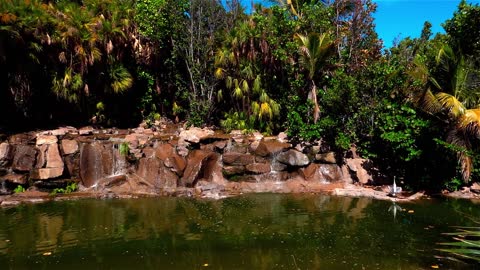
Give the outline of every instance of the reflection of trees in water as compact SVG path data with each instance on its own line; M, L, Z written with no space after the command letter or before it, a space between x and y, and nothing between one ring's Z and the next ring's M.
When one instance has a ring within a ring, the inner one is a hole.
M230 198L219 201L198 200L182 198L164 198L102 201L90 200L22 206L17 208L0 210L0 255L11 254L12 245L5 244L6 238L13 243L16 251L25 254L38 254L50 250L68 251L84 249L100 255L103 249L127 243L135 244L136 249L153 253L145 255L153 266L160 259L151 256L159 256L164 260L182 257L176 264L191 269L191 263L199 263L205 260L225 266L229 259L239 264L241 260L247 265L255 265L257 269L269 269L279 261L294 269L294 261L306 268L327 267L346 260L375 265L374 258L380 256L384 266L399 264L395 256L388 258L384 253L401 254L412 259L411 266L420 266L416 262L419 236L425 236L424 225L413 226L424 213L430 213L432 209L445 215L447 207L431 204L416 210L416 216L401 212L395 223L388 211L390 203L363 198L347 198L316 195L270 195L264 194ZM457 203L456 208L468 207ZM424 220L428 224L434 221Z

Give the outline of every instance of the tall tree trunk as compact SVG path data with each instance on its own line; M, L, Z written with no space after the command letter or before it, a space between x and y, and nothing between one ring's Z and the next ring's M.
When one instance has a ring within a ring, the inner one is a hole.
M317 88L315 83L312 79L312 87L310 92L308 96L308 99L311 100L314 105L313 112L313 116L314 122L315 124L318 120L320 115L320 109L318 104L317 95Z

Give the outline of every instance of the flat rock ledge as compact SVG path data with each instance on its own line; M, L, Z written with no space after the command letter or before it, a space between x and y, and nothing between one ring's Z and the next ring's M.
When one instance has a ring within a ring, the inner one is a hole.
M347 185L343 188L337 188L333 190L332 194L337 196L358 197L364 197L371 198L379 200L384 200L398 202L405 202L412 201L420 199L425 196L424 192L418 192L410 195L404 194L400 194L395 197L390 196L387 192L375 190L371 188L369 188L353 185Z
M226 182L221 184L201 183L193 188L188 188L180 187L173 189L165 189L160 192L146 189L133 192L129 192L124 190L114 191L96 191L93 189L86 189L68 194L62 194L50 195L50 193L33 190L28 190L22 193L2 196L0 196L0 207L13 207L22 204L28 204L43 203L53 201L63 201L76 200L88 198L103 199L132 199L150 197L170 196L175 197L191 197L201 199L214 199L214 200L251 193L294 193L323 194L336 196L359 197L365 197L380 200L385 200L399 202L404 202L418 200L425 196L423 192L419 192L408 196L391 197L385 192L350 184L340 183L324 184L306 181L299 179L292 179L285 181L244 182Z

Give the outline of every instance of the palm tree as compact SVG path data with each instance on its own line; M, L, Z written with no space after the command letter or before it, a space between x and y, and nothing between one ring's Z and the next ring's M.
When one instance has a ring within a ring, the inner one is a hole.
M310 81L311 85L310 93L308 94L308 98L313 102L314 106L313 113L314 123L317 123L320 113L317 97L317 86L315 82L316 75L325 67L326 62L331 54L334 43L329 33L324 33L320 34L316 33L311 33L307 36L297 34L296 37L299 44L300 56L299 60L304 69L307 73L307 76Z
M270 97L263 85L262 68L266 66L271 54L270 50L270 46L266 40L261 28L257 27L252 17L241 22L233 29L229 33L225 40L224 45L216 54L215 64L216 68L215 75L218 79L224 79L224 86L229 90L233 109L222 123L225 128L229 129L233 128L238 129L250 129L257 128L263 131L271 132L274 126L273 119L280 114L280 106L274 99ZM221 90L219 96L224 96Z
M468 182L473 168L472 155L471 153L474 147L476 139L480 137L480 84L478 71L474 70L473 62L460 53L455 53L449 45L442 45L438 51L436 58L436 63L438 71L435 77L430 74L426 65L417 59L415 61L415 68L409 73L412 77L420 80L425 87L414 94L413 101L427 112L440 118L446 124L448 129L447 142L452 145L457 152L459 162L461 166L461 171L464 182Z

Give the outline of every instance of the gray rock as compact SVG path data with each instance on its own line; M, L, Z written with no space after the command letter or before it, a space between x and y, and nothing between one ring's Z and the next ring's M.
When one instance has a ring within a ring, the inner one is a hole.
M301 167L306 166L311 163L308 157L308 156L300 152L293 149L278 154L276 158L278 161L286 165L296 167Z

